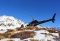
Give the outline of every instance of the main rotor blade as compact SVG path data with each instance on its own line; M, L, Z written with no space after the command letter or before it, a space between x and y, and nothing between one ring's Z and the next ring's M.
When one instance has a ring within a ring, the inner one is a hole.
M30 15L29 16L33 19L31 20L36 20Z

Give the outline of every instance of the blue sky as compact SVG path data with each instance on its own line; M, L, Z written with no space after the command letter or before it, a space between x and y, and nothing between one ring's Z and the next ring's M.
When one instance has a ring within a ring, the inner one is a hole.
M35 18L34 19L40 20L38 21L43 20L44 20L52 18L53 14L56 13L56 18L54 19L56 19L55 23L50 22L42 24L40 25L44 26L48 26L53 27L53 26L58 27L60 27L60 0L0 0L0 16L4 15L13 16L16 18L17 18L25 22L26 23L32 21L32 20L29 15L31 15Z

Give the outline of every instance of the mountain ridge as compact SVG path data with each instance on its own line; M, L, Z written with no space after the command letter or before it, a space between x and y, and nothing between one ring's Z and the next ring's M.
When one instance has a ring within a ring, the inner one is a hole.
M14 16L10 16L2 15L4 16L0 16L0 29L5 29L3 28L7 29L11 29L9 28L13 29L13 26L14 28L19 27L23 24L24 24L24 22L13 17Z

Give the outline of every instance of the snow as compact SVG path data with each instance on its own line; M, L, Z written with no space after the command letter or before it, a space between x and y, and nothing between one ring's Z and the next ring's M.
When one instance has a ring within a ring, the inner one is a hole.
M38 26L37 27L42 28L44 27L40 25L36 25Z
M0 33L4 33L8 31L5 29L0 29Z
M44 39L42 38L46 35L40 34L42 32L38 31L35 31L36 33L37 34L33 37L36 39Z
M59 34L57 33L49 33L55 36L58 36L59 38Z
M3 15L5 16L0 16L0 29L13 29L17 27L19 27L23 24L24 26L24 22L13 17L14 16L9 16Z
M34 36L34 39L43 40L45 41L53 39L53 37L52 36L48 36L40 33L50 33L48 31L44 30L40 30L38 31L34 31L36 32L36 36Z
M21 41L20 38L14 38L8 39L10 38L7 38L0 40L1 41L13 40L16 41Z

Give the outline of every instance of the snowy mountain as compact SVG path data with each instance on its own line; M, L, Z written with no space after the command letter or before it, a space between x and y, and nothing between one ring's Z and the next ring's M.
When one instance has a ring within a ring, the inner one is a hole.
M40 25L33 27L35 26L25 26L26 24L22 21L17 19L12 16L8 16L4 15L5 16L0 16L0 38L1 40L0 41L56 41L57 39L58 37L59 39L59 35L60 31L59 33L56 29L48 27L47 28L43 26L38 26ZM21 27L21 26L23 23L24 27Z
M13 17L14 16L10 16L2 15L4 16L0 16L0 29L13 29L17 27L20 27L23 23L24 25L24 22Z

